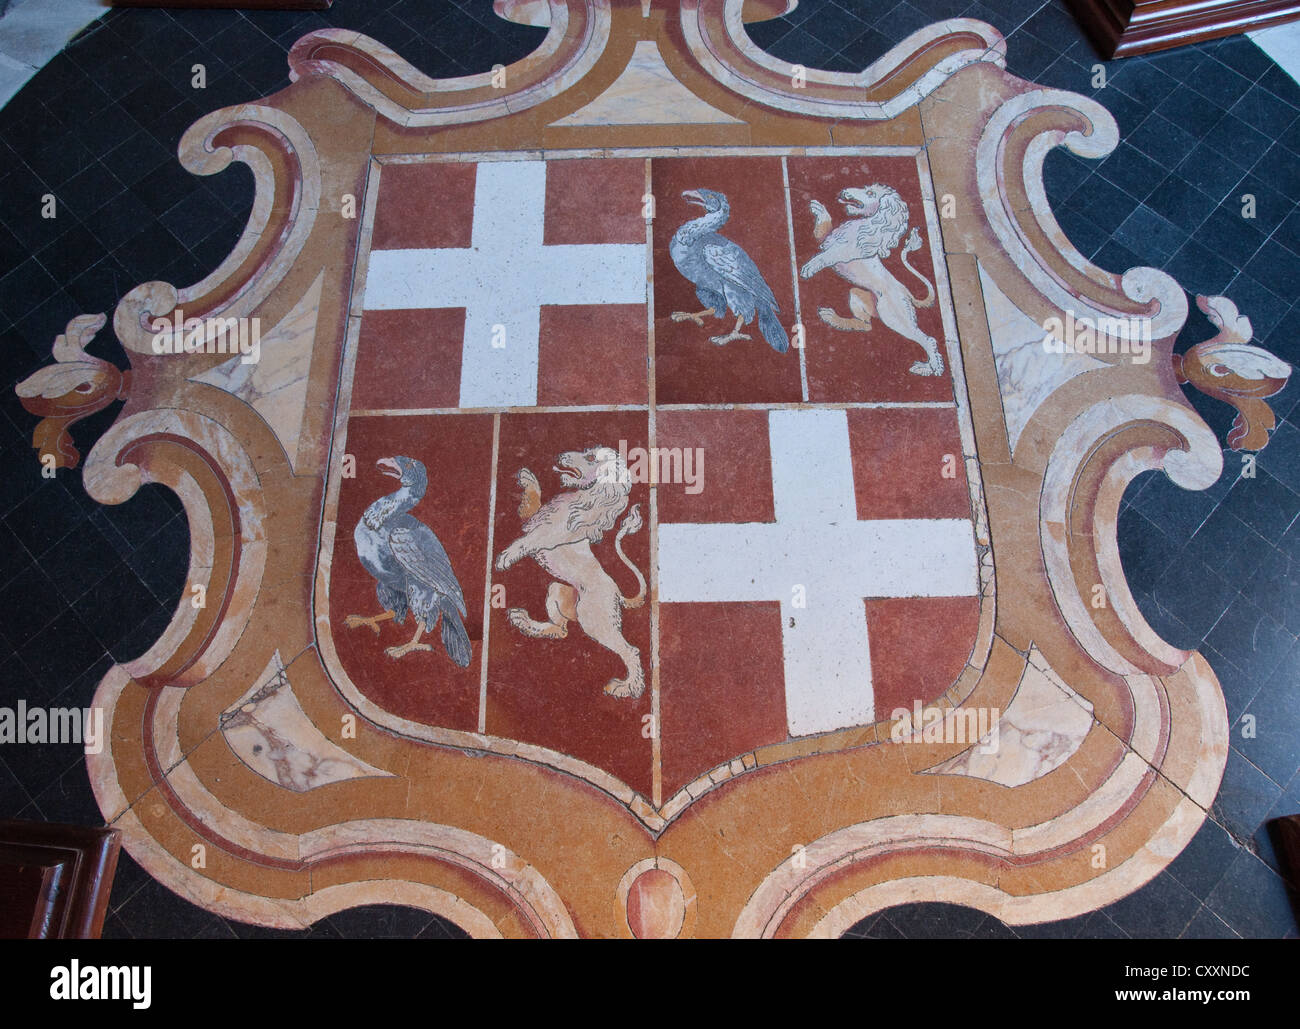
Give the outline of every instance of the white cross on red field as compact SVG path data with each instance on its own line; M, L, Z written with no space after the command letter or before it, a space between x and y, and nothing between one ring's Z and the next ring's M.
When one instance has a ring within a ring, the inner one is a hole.
M775 516L774 523L661 524L658 529L658 590L660 603L780 601L787 723L793 737L874 722L875 716L865 598L973 596L978 592L978 561L971 521L964 519L916 519L858 520L847 415L843 410L778 410L768 413ZM803 587L807 606L795 608L796 587Z
M364 305L368 310L466 308L459 402L460 407L524 407L537 405L541 306L559 305L645 303L647 298L646 251L645 244L543 244L546 188L546 161L502 161L477 164L471 247L375 251L371 252ZM411 369L411 374L437 374L437 369Z

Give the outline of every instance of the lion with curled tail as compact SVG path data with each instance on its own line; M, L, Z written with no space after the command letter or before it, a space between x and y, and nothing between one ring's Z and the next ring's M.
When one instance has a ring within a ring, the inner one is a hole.
M911 373L930 377L944 373L944 363L935 339L919 329L916 309L932 307L936 297L934 285L911 265L907 257L923 245L916 229L911 229L901 253L903 266L925 286L926 293L918 299L882 263L899 244L908 228L908 206L894 189L877 183L860 188L843 190L838 197L850 219L835 228L827 208L816 199L809 204L815 220L814 235L820 244L820 252L802 267L800 274L804 280L829 267L851 284L848 298L851 315L845 318L826 306L818 311L822 321L838 330L868 332L876 316L890 329L922 347L927 359L911 364Z
M522 607L508 610L507 620L520 632L533 638L560 639L567 637L569 622L576 620L587 636L622 659L626 668L626 677L606 683L604 693L617 698L637 698L646 688L640 652L623 638L621 617L623 608L636 608L645 603L647 586L644 576L622 551L622 539L643 527L638 505L633 505L616 533L614 548L618 557L633 573L640 587L636 596L626 597L590 549L612 529L627 506L631 487L627 467L618 453L609 447L594 447L584 451L563 453L554 466L567 490L543 504L539 480L528 468L520 469L515 478L523 492L518 512L523 522L522 535L501 552L494 565L502 571L528 556L558 581L550 583L546 596L547 622L535 621Z

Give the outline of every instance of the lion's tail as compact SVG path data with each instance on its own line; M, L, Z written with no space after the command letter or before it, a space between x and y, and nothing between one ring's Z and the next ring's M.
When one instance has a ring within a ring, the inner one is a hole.
M621 546L624 536L638 532L643 524L638 504L631 507L615 538L614 548L617 555L636 577L639 587L638 593L633 597L620 596L621 605L626 608L635 608L643 605L646 599L647 583L640 570L624 553Z
M928 308L934 304L936 297L935 289L932 283L912 266L907 258L909 254L921 248L922 244L919 234L915 228L913 228L904 245L902 252L902 263L912 275L919 279L926 288L926 294L921 298L911 297L913 304L916 308Z

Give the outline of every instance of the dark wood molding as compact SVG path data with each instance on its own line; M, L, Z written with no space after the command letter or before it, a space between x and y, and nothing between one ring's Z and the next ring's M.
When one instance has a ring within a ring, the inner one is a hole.
M1151 52L1262 28L1300 18L1300 0L1066 0L1074 15L1102 56L1108 59Z
M1284 872L1292 884L1300 891L1300 814L1283 817L1272 821L1269 826Z
M0 821L0 938L58 938L95 939L101 934L120 846L120 834L118 830L21 821Z

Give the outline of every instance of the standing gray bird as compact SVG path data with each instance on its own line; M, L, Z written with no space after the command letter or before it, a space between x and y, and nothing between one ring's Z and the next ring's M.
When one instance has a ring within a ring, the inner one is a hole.
M779 353L785 353L789 345L788 337L778 317L779 307L772 292L753 261L741 247L716 231L729 221L730 209L726 195L707 189L683 191L682 198L704 208L705 214L681 226L670 241L670 255L677 269L696 286L697 296L705 308L698 312L672 312L673 321L691 321L702 327L704 314L722 319L729 309L738 317L735 326L727 335L710 337L712 343L723 345L737 339L750 340L750 336L740 332L741 327L757 315L758 325L766 341Z
M422 462L406 456L379 459L377 466L384 474L399 480L402 488L371 503L354 529L354 540L360 562L377 581L376 594L384 613L371 617L350 614L344 622L350 629L366 625L379 635L379 622L394 619L400 626L410 610L415 616L415 635L408 643L387 648L385 652L390 658L400 658L414 650L433 650L429 644L418 642L423 634L432 631L440 615L442 642L454 663L467 668L471 658L471 647L462 619L467 613L463 594L445 550L432 530L408 513L424 496L427 486L427 472Z

